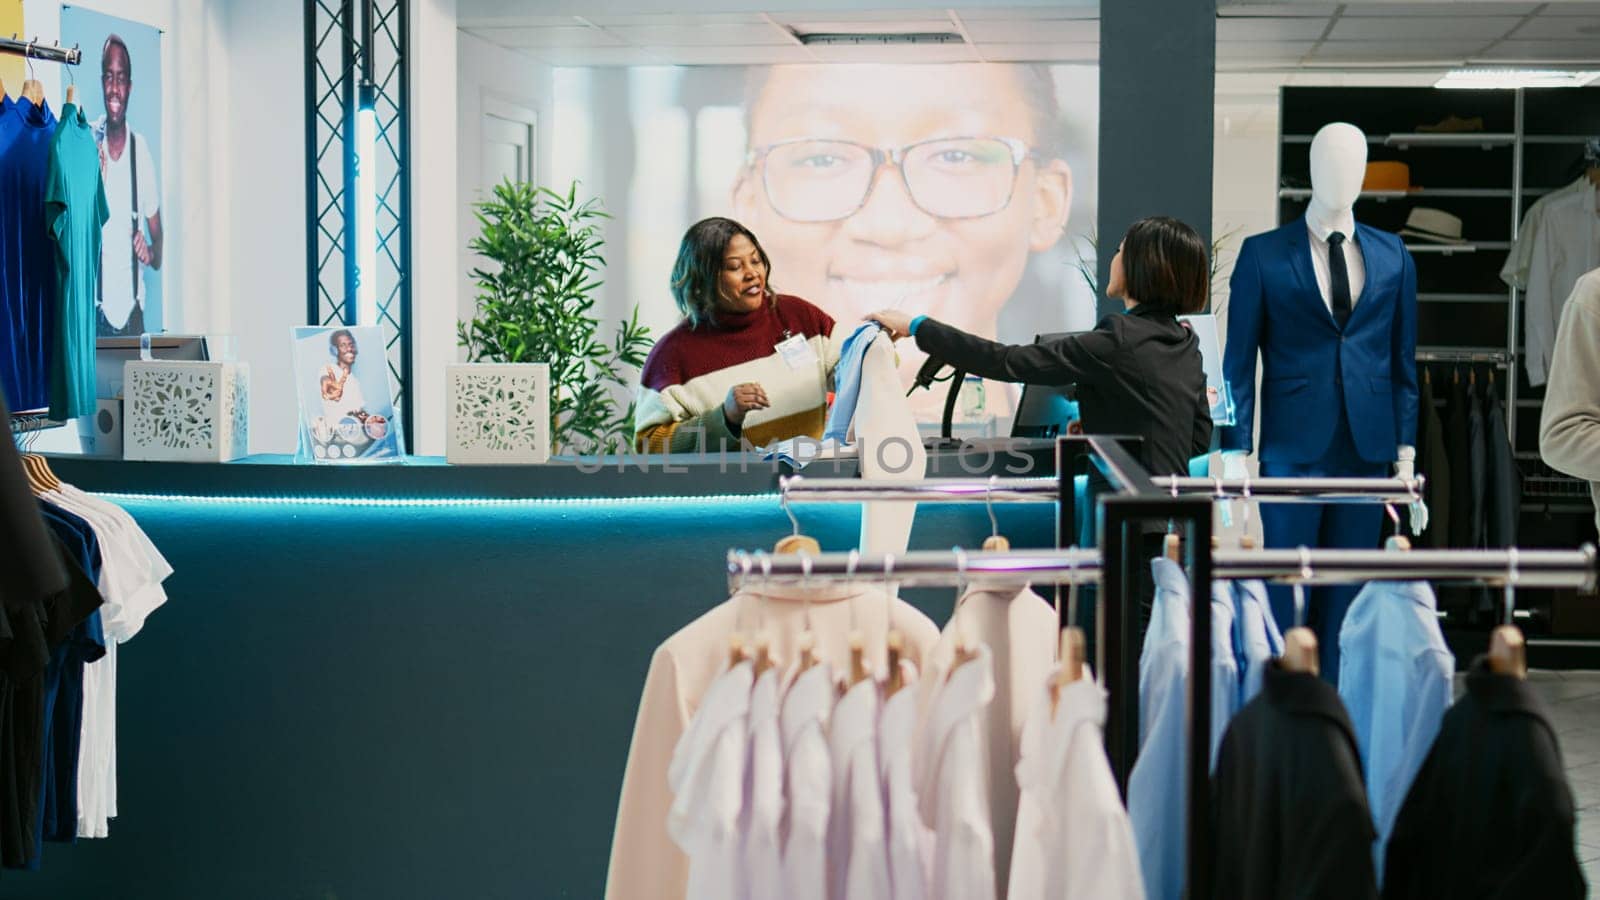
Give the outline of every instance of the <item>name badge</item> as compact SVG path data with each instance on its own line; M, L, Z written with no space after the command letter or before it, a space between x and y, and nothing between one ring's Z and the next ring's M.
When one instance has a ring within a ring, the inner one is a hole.
M790 370L796 371L808 368L816 368L820 362L815 350L802 335L792 335L777 344L775 348Z

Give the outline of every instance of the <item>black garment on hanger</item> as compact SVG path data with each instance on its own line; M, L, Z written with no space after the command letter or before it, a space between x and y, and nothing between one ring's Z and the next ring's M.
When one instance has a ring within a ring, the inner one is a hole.
M1479 387L1476 380L1471 380L1467 389L1467 408L1470 443L1469 453L1472 496L1471 543L1465 546L1476 548L1486 547L1487 529L1488 444Z
M1236 900L1280 900L1284 898L1359 900L1378 896L1371 845L1377 834L1371 818L1353 726L1335 688L1315 675L1285 671L1276 661L1265 669L1262 691L1233 717L1221 742L1213 777L1214 897Z
M1450 459L1456 464L1452 469L1448 529L1449 547L1474 547L1472 540L1472 486L1469 468L1472 444L1468 421L1468 403L1465 379L1455 372L1451 377L1445 416L1445 446Z
M1446 714L1439 733L1400 810L1387 850L1384 900L1455 898L1573 900L1587 896L1587 886L1575 850L1575 803L1564 772L1557 739L1541 701L1524 679L1492 673L1481 656L1467 675L1467 691Z
M1449 546L1449 533L1452 508L1451 496L1452 484L1452 473L1443 422L1438 413L1430 375L1421 380L1419 408L1418 459L1416 470L1425 477L1424 498L1430 513L1430 527L1421 538L1421 545L1433 548L1445 548Z
M0 443L0 598L7 607L34 602L67 588L67 576L46 531L15 444L10 439ZM0 420L11 421L4 399L0 395Z
M1516 464L1506 425L1506 419L1496 384L1491 380L1485 390L1485 411L1488 488L1487 492L1486 545L1490 547L1510 547L1516 545L1521 498L1521 476Z

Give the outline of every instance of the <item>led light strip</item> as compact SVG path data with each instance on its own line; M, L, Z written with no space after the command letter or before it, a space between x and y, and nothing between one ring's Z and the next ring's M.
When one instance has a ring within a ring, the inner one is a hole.
M497 507L654 506L704 503L708 504L749 503L770 504L777 511L778 493L705 495L701 496L656 496L569 498L378 498L294 496L282 497L204 496L198 495L112 492L94 492L98 496L114 502L169 502L208 505L320 506L430 508L461 507Z

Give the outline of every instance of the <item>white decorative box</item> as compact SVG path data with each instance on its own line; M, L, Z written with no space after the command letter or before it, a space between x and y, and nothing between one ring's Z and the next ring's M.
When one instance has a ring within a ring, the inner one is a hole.
M248 364L233 362L159 361L142 360L125 363L123 459L222 463L248 454Z
M551 456L550 385L548 364L540 363L506 364L496 363L448 364L447 462L451 464L546 464Z

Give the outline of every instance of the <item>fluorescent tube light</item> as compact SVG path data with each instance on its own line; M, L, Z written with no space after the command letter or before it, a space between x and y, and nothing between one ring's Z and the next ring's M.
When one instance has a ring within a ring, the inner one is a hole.
M1600 78L1600 71L1499 68L1487 69L1453 69L1434 84L1435 88L1458 89L1494 89L1562 87L1582 87Z

